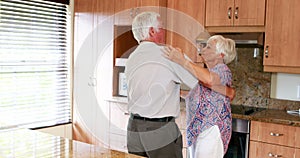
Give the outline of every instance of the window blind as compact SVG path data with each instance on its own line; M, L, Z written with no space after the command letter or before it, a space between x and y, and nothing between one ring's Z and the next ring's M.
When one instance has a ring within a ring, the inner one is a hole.
M70 17L67 13L68 9L65 4L41 0L0 0L0 127L3 128L7 126L20 126L30 128L37 128L67 123L71 122L70 81L70 70L69 35L69 21Z

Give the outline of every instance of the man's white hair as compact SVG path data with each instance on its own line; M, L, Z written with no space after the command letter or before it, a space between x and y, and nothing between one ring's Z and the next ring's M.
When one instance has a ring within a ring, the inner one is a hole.
M134 38L136 39L139 44L142 40L145 40L149 38L149 31L150 27L152 27L156 30L154 31L159 31L159 23L158 18L160 18L160 14L159 14L155 12L144 12L139 14L133 19L132 26L132 30Z

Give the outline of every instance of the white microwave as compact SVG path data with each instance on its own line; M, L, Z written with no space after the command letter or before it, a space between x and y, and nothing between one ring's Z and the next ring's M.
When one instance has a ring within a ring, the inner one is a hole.
M119 75L119 81L118 90L118 94L121 96L126 96L127 98L127 86L126 77L124 72L120 72Z

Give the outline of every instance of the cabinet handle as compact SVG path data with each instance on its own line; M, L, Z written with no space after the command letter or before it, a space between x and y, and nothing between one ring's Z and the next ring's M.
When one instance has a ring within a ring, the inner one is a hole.
M275 133L271 132L270 135L273 136L278 137L279 136L283 136L283 134Z
M269 51L268 53L269 46L266 46L265 53L265 57L268 58L268 57L269 53L268 55Z
M88 86L93 87L95 87L97 84L97 79L94 77L89 77L89 79Z
M276 157L274 158L282 157L282 155L272 154L271 152L267 154L269 155L267 156L272 157Z
M238 12L239 8L237 6L235 9L235 19L238 19Z
M134 17L133 12L134 12L134 8L131 8L130 13L130 17L133 18Z
M124 115L129 115L129 113L128 112L124 112Z
M229 6L227 14L229 19L231 19L231 16L232 8L230 7Z

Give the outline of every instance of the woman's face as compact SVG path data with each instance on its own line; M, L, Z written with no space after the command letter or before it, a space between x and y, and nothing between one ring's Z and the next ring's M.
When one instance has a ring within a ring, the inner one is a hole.
M216 51L216 42L212 41L208 43L207 42L206 48L205 46L201 52L201 55L205 61L207 63L216 61L220 56L220 54L217 54Z

